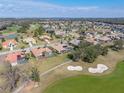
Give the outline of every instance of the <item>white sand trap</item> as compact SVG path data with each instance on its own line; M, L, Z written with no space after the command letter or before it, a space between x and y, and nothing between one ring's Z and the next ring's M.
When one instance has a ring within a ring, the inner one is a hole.
M82 71L84 69L80 66L69 66L66 68L70 71Z
M102 73L109 69L106 65L102 64L98 64L97 67L98 68L91 68L93 67L88 68L88 71L91 73Z

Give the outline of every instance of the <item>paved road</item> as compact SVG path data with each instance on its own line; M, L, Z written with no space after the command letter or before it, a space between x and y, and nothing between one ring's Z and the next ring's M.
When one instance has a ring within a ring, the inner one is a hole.
M0 52L0 56L4 55L15 52L26 50L27 51L32 51L30 50L36 48L40 47L44 47L45 45L46 44L42 45L38 45L26 48L22 49L19 49L11 51ZM54 43L59 42L57 41L52 41L51 44Z
M3 55L4 55L15 52L26 50L26 51L30 51L35 48L42 47L44 47L44 45L37 45L35 46L22 49L19 49L11 51L0 52L0 56ZM54 43L59 42L57 41L52 41L51 44Z
M41 77L56 69L66 64L68 64L72 62L73 61L68 61L66 62L65 62L50 69L49 70L44 72L40 74L40 78ZM13 92L11 93L20 93L21 90L26 86L27 82L24 83L17 89Z
M3 55L15 52L26 50L26 51L30 51L32 49L40 47L43 47L43 45L39 45L37 46L29 47L27 48L14 50L12 51L0 52L0 56Z

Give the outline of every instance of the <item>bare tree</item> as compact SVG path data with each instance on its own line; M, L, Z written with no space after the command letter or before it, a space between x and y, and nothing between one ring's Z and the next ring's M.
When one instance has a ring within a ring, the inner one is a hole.
M26 80L26 76L24 76L24 72L20 72L22 71L16 67L12 67L10 63L9 65L9 62L5 62L5 67L8 69L6 70L2 73L0 73L0 74L4 79L5 77L5 83L1 88L1 90L6 91L10 91L14 90L17 86L20 81L21 83L22 78L24 80Z

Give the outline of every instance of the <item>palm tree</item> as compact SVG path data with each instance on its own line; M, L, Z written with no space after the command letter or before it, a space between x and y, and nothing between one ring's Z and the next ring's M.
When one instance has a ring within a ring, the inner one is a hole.
M31 79L32 81L37 82L39 83L40 81L40 77L38 69L36 67L32 67L31 72Z

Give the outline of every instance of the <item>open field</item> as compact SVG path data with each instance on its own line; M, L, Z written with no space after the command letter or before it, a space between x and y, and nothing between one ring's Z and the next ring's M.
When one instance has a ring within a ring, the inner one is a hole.
M65 62L69 60L67 57L67 54L61 54L59 55L47 58L41 60L37 60L34 58L33 58L28 62L30 63L20 65L17 67L22 68L24 69L22 70L30 71L32 67L37 67L40 72L41 73L50 69L53 67L54 67Z
M47 92L46 88L49 86L51 89L51 85L52 86L54 85L56 81L61 80L65 78L76 76L84 75L93 75L90 77L95 76L96 77L97 75L99 79L99 76L104 75L107 75L111 73L115 70L115 68L118 63L119 62L123 60L124 60L124 51L116 52L110 50L108 55L104 57L103 56L99 56L93 64L91 64L83 62L73 62L65 65L61 67L56 69L57 70L52 71L49 73L41 77L40 87L31 89L31 91L27 91L26 93L44 93L43 91L46 90L45 93L49 93L50 93L49 91L49 87ZM93 74L89 73L87 69L89 68L87 67L96 67L97 63L98 64L101 63L107 65L109 68L109 70L102 74ZM67 66L69 66L70 65L76 66L78 65L82 66L84 69L83 71L79 72L75 71L71 72L67 70ZM46 68L45 65L44 66L43 68L41 66L41 72L42 74L42 71L44 71L48 69L47 65L46 66ZM62 91L62 92L59 91L58 93L66 93ZM48 63L50 62L46 63L43 64L46 64L50 64L52 62ZM55 61L58 62L59 65L59 60L57 60ZM53 93L57 93L55 90L54 92L51 93ZM52 64L51 66L53 66ZM91 76L87 76L89 77ZM104 77L106 76L102 76ZM43 69L45 70L43 70L42 69Z
M109 80L114 78L109 78L111 79L107 78L116 74L110 75L108 74L112 73L115 69L116 65L121 61L124 60L124 50L117 52L109 50L109 52L107 56L100 56L96 59L94 63L90 64L91 63L86 63L81 61L79 62L74 62L63 65L62 66L55 69L46 74L41 77L40 86L36 88L33 88L34 84L33 85L31 84L28 86L25 87L30 89L26 90L26 92L22 92L23 90L25 91L25 88L21 90L22 91L18 93L21 93L61 93L60 91L62 90L58 89L57 92L54 90L51 91L51 87L54 87L54 85L58 84L59 80L60 80L61 83L61 79L62 80L66 78L72 77L73 78L76 76L80 76L75 78L80 78L84 77L84 81L81 81L81 82L85 82L85 80L87 77L89 81L86 81L87 83L90 82L87 86L91 83L97 82L95 83L98 84L99 81L96 80L100 80L101 81L100 84L105 80ZM68 57L67 59L67 54L62 54L52 57L50 57L46 59L41 59L43 60L38 61L34 58L31 59L29 63L20 65L17 66L26 72L27 70L27 74L30 74L31 68L33 66L37 67L40 73L41 74L56 66L69 61ZM110 68L105 73L101 74L92 74L88 72L88 68L91 67L96 67L97 63L98 65L99 63L107 65ZM81 66L85 69L84 70L80 72L74 71L68 71L66 67L70 65L75 66ZM64 93L68 93L68 91L65 90L61 92ZM79 85L79 90L81 87L83 85ZM124 81L120 78L121 81L119 83ZM106 81L104 82L108 82L112 83L110 81ZM102 75L107 75L105 76L100 77ZM111 93L110 90L109 92L105 92L107 93ZM80 81L77 81L77 83L79 83ZM78 93L83 93L79 91ZM107 87L104 84L105 88ZM70 88L69 92L72 89ZM94 79L95 76L95 80L91 80ZM114 82L117 83L118 85L118 82ZM86 74L88 76L85 76ZM76 82L76 81L74 82L75 84ZM91 87L95 84L91 85L92 85ZM69 85L70 87L71 87L71 85ZM2 81L1 83L3 84ZM65 86L67 87L66 84ZM120 71L119 73L121 73ZM84 76L82 76L83 74ZM105 77L105 79L103 78ZM101 88L100 86L99 88ZM75 90L77 90L76 88ZM88 91L87 93L89 93ZM95 93L94 91L93 93ZM117 93L119 93L118 91ZM122 93L121 91L120 93ZM92 76L89 76L90 75ZM95 87L96 85L94 86Z
M124 62L121 62L117 67L117 68L112 74L100 77L98 76L85 76L85 75L73 77L64 79L53 84L43 93L123 93L124 83L124 78L123 80L124 74Z
M37 67L39 71L39 73L42 73L60 64L64 63L70 59L67 58L67 54L65 53L66 54L62 54L47 58L40 60L36 60L36 59L32 57L29 61L29 62L25 64L21 64L17 66L21 71L24 71L28 76L30 74L32 66L33 67ZM4 76L3 78L1 74L0 77L0 87L4 85L6 83L8 83L4 80ZM5 68L5 67L2 63L1 61L0 68L0 74L6 70L8 68ZM22 85L20 83L17 85Z

